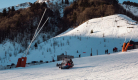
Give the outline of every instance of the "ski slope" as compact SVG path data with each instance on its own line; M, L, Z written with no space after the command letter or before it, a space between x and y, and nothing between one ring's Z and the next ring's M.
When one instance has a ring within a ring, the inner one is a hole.
M34 42L32 45L29 51L29 54L27 54L27 63L31 63L33 61L38 61L43 60L43 62L48 61L57 60L57 55L67 52L67 55L71 55L75 57L75 58L79 57L80 54L82 58L83 57L90 56L91 50L92 48L92 55L95 56L96 56L98 52L98 55L102 55L105 54L105 50L109 49L108 50L108 53L113 53L113 48L116 47L117 47L120 52L122 50L122 46L126 37L126 42L130 41L131 37L133 41L138 41L138 26L137 22L126 16L121 14L115 14L117 15L113 15L105 17L92 19L87 21L81 25L73 29L70 29L63 33L55 37L43 42L43 36L39 34L35 42L37 42L38 39L41 42L36 49L34 46ZM20 53L19 50L22 49L20 45L14 46L9 42L8 41L0 45L1 53L0 53L2 56L1 55L0 65L2 66L11 65L12 63L17 64L17 61L23 54L24 53ZM4 44L8 44L7 48L3 48ZM16 56L14 54L15 52L18 53ZM10 57L9 55L11 52L12 56ZM5 58L5 54L6 52L7 56ZM91 33L91 30L93 30L93 33Z
M77 58L73 59L74 63L74 67L70 69L66 69L62 70L57 67L56 68L56 63L61 63L61 61L49 63L46 63L39 65L28 67L22 68L18 68L6 70L1 70L0 72L0 76L1 74L0 80L138 80L138 57L137 59L138 54L138 50L137 49L126 52L120 52L108 55L100 55L96 56L88 57Z

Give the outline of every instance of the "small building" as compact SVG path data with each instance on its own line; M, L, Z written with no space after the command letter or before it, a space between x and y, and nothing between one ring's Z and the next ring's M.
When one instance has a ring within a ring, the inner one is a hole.
M69 60L70 59L74 58L74 56L61 54L62 55L57 55L57 61L63 60L66 56Z
M130 46L129 44L128 50L134 49L138 49L138 42L130 41Z

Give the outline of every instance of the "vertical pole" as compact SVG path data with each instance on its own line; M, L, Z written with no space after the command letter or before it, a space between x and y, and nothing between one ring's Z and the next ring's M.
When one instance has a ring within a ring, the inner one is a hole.
M81 55L79 53L79 59Z
M55 61L53 56L51 56L52 58L52 62L54 62Z
M65 54L67 58L67 52L65 50Z
M125 47L126 43L125 42L123 43L122 52L126 51L125 50Z
M92 55L92 47L91 49L91 57Z
M127 51L127 47L128 48L130 43L128 42L125 48L125 51Z
M97 56L98 54L98 49L97 51Z

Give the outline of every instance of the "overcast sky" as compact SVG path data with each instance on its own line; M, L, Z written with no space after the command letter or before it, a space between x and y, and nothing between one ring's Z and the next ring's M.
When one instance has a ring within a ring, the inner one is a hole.
M3 8L16 5L21 3L30 2L32 3L38 0L0 0L0 8ZM124 1L129 1L127 0L119 0L119 3L122 3ZM128 0L130 1L138 3L138 0Z

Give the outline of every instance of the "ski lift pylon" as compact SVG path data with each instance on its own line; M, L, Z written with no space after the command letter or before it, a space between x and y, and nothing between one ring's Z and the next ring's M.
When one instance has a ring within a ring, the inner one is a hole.
M127 43L125 43L126 39L126 37L124 42L123 44L122 51L122 52L126 52L130 44L130 42L132 38L133 37L131 37L129 42ZM133 35L132 34L132 36L133 36Z
M130 42L127 43L127 46L125 42L124 42L122 50L122 52L126 52L129 46Z
M19 60L18 61L16 67L25 67L26 65L27 57L26 57L28 52L31 45L34 40L41 30L47 21L48 21L49 17L47 19L43 25L38 32L38 29L44 15L46 11L46 8L42 16L38 26L33 37L31 42L27 49L25 51L22 57L17 59ZM25 53L26 53L26 56L24 57L23 57Z

